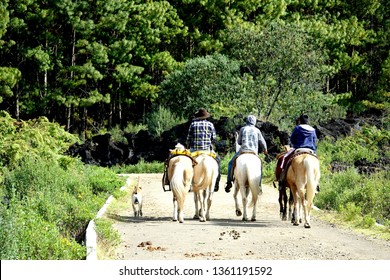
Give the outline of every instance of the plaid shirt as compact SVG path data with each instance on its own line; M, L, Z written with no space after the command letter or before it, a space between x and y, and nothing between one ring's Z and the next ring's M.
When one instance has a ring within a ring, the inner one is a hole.
M191 151L204 150L208 151L212 150L211 144L213 143L216 138L216 131L214 126L211 122L204 119L199 120L195 119L190 125L187 137L187 142Z

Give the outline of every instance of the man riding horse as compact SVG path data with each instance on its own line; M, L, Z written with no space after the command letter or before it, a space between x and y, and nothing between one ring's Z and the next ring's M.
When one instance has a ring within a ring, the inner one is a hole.
M245 120L247 124L241 128L237 140L237 144L241 146L239 150L228 163L228 167L227 182L224 190L228 193L232 187L232 173L231 175L233 163L238 156L243 153L249 152L258 155L259 145L263 152L267 155L267 145L262 134L260 130L255 126L257 121L256 117L252 115L248 115ZM261 181L260 183L260 190L261 188Z
M207 119L210 117L210 113L204 108L200 108L194 115L195 117L191 123L188 131L187 138L187 143L190 150L193 154L198 151L201 152L210 152L215 154L215 158L218 164L218 175L216 183L214 187L214 191L217 192L219 189L219 183L221 175L220 172L220 161L218 156L214 153L213 148L213 144L216 139L216 131L214 125Z
M194 192L195 212L194 219L198 218L202 222L208 221L210 218L210 210L212 202L213 192L218 191L220 176L220 167L219 158L213 150L212 145L216 138L216 131L213 124L206 119L211 115L203 108L200 108L190 126L188 132L187 141L192 155L196 161L196 165L194 167L194 172L192 184L192 191Z
M290 142L293 148L289 150L286 153L282 154L278 160L276 172L276 178L279 183L279 190L285 187L285 183L286 175L288 167L288 163L294 154L301 152L309 153L315 155L316 153L316 146L317 138L315 129L309 125L309 116L302 114L296 120L296 125L292 132L290 138ZM317 193L319 190L319 186L317 186Z

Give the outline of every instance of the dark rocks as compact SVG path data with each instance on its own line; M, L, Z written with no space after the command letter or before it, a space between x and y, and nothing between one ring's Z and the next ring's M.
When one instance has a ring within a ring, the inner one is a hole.
M147 162L157 161L163 163L169 154L169 149L171 149L178 143L186 144L186 139L190 121L188 121L162 133L160 137L155 137L146 130L142 130L135 134L127 133L123 133L128 143L117 142L113 141L109 133L94 136L89 140L82 144L75 144L70 147L66 154L80 157L82 161L88 164L95 164L103 166L111 166L119 164L136 164L142 159ZM346 119L331 120L326 123L321 123L315 127L317 134L319 140L326 138L335 140L341 137L351 135L354 129L360 129L364 123L381 126L378 116L350 117ZM215 146L218 154L222 159L228 152L235 152L235 136L243 125L245 125L245 121L242 115L237 115L232 118L223 117L217 120L210 118L216 128L218 139ZM256 125L261 131L266 141L269 155L268 159L275 158L277 154L281 152L281 146L289 144L289 132L279 130L277 126L269 122L258 121ZM384 165L380 162L367 164L363 159L354 163L360 173L371 173ZM348 168L347 164L336 162L332 164L332 171L336 172Z

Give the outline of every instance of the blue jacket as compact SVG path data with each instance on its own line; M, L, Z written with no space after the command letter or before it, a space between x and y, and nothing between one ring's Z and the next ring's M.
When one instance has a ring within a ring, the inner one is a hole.
M299 148L307 148L312 149L315 153L316 151L316 144L317 138L316 133L314 128L309 125L305 124L301 125L299 125L295 127L291 135L290 140L292 147L296 149Z

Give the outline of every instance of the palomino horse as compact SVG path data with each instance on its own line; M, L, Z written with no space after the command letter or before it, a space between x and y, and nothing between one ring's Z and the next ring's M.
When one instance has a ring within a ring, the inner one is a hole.
M170 187L173 193L173 207L174 205L173 214L173 221L179 220L180 224L184 222L184 216L183 212L184 204L186 196L189 191L191 184L193 176L193 163L191 158L185 155L178 155L170 159L168 169L168 176L170 184Z
M304 228L310 228L310 212L313 205L313 201L320 178L320 164L318 159L315 155L307 153L302 153L293 158L287 171L287 175L286 179L294 198L294 213L293 224L298 225L302 220L301 215L302 207L303 209L305 222L304 223ZM297 202L299 207L297 209Z
M261 172L261 161L259 157L255 154L251 153L243 153L237 157L236 164L234 169L235 185L234 195L233 196L235 201L236 213L237 217L243 215L242 221L247 221L248 219L247 215L248 209L248 200L249 192L251 192L251 202L249 207L253 207L251 221L256 221L256 209L258 198L261 193L260 184L262 175ZM242 198L243 213L241 213L237 197L238 191L240 191Z
M192 189L194 193L195 211L194 219L199 218L200 222L204 222L210 219L210 210L212 201L212 197L214 189L215 184L218 176L218 163L213 157L206 153L202 153L195 157L197 163L194 167L194 174L192 184Z

